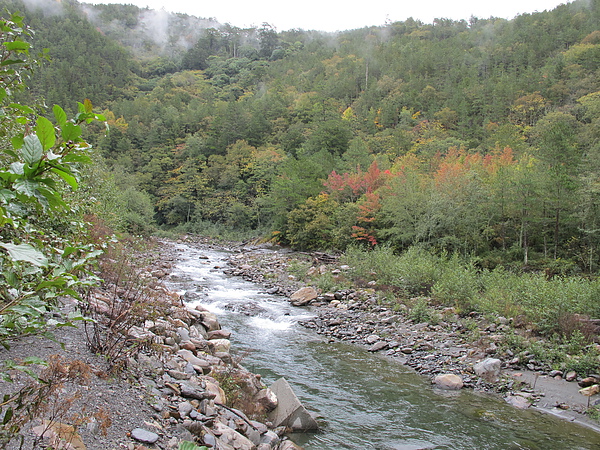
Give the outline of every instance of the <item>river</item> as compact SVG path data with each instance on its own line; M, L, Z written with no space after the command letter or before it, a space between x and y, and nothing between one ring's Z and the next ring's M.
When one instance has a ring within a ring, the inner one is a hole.
M232 331L232 354L250 371L260 374L267 386L282 376L286 378L308 410L315 414L322 428L320 432L293 435L291 439L308 450L367 449L390 450L451 449L600 449L600 435L592 430L535 410L518 411L497 397L466 391L443 391L434 389L426 379L399 363L356 346L342 343L329 343L319 335L299 325L298 321L312 317L310 309L292 307L284 298L267 294L257 285L239 278L226 276L222 270L226 265L227 253L177 244L178 255L169 287L181 293L188 292L199 298L189 302L192 306L197 302L218 315L222 327Z

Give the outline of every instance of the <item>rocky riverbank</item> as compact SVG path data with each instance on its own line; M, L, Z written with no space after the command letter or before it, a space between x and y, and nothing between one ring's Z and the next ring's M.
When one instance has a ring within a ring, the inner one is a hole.
M230 353L230 333L222 329L216 316L200 306L187 308L179 295L166 289L160 281L168 277L176 256L175 250L164 242L152 264L135 273L136 278L143 281L144 291L106 282L90 294L85 313L95 321L80 326L54 329L55 341L34 337L20 339L0 354L2 360L24 361L33 356L52 362L39 374L53 389L45 390L20 371L8 370L13 383L0 383L3 392L22 392L15 397L19 403L28 402L38 405L35 410L23 409L20 413L32 415L17 424L20 428L6 448L27 448L102 449L177 449L186 442L223 450L291 450L299 448L285 437L291 426L288 403L298 401L283 380L273 390L263 384L260 378L237 363ZM80 305L67 299L62 309L65 314L75 311ZM104 351L104 358L93 352L100 348ZM298 413L291 419L298 420Z
M509 336L519 333L526 336L529 332L518 318L497 317L492 319L476 314L461 317L451 308L418 311L428 299L410 299L414 308L387 304L373 281L366 286L334 290L320 287L323 279L345 285L347 268L330 256L319 254L304 254L247 246L238 248L230 258L227 273L263 285L267 294L287 296L294 305L312 308L318 316L301 324L334 342L340 340L355 344L367 351L382 354L410 367L430 380L436 389L457 389L468 388L501 396L516 408L534 407L598 429L598 422L587 415L589 398L577 391L589 381L589 374L567 373L553 370L542 361L538 361L533 354L511 349Z
M30 355L52 361L60 386L48 411L21 429L26 448L35 448L34 443L56 444L60 438L77 449L177 449L185 441L220 449L288 450L299 448L286 437L287 429L272 412L280 400L261 380L238 363L229 341L230 333L222 329L215 315L200 307L189 309L178 295L165 289L161 281L168 280L178 253L168 241L158 245L158 257L138 274L155 292L162 305L154 314L127 329L126 341L137 344L137 350L123 353L123 371L111 372L107 359L90 352L84 327L56 329L57 343L40 338L26 338L14 343L9 351L2 350L1 359L23 360ZM410 367L431 380L435 389L472 389L500 395L517 408L536 407L593 427L597 425L585 414L588 398L577 392L585 374L555 374L530 355L512 352L505 342L505 337L519 325L514 318L496 318L493 322L477 315L461 318L451 309L438 309L434 315L418 314L419 300L415 299L413 309L395 308L383 302L375 284L332 291L322 280L342 281L349 269L328 255L291 253L286 250L233 244L224 246L195 238L186 238L184 243L199 248L231 251L227 267L214 268L261 285L271 296L281 295L300 308L311 308L317 315L301 324L332 341L345 341L357 345L357 350L382 354ZM115 299L119 304L128 298L127 291L108 284L94 292L91 301L95 313L110 318ZM14 383L1 385L4 393L25 384L22 374L13 373ZM77 304L66 303L66 310L73 310ZM10 448L20 448L16 440Z

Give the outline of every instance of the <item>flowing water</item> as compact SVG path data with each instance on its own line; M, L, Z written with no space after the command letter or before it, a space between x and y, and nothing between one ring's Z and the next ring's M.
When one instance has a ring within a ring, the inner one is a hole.
M293 435L292 439L307 450L368 449L403 449L600 449L600 433L534 410L519 411L494 397L464 391L436 391L423 377L392 360L343 343L328 343L317 334L298 325L297 321L311 317L310 309L291 307L285 298L265 294L259 286L241 279L224 275L220 267L226 266L227 253L201 250L178 244L179 255L170 286L174 290L198 294L197 303L216 313L223 328L231 330L234 355L243 358L241 364L251 371L260 374L267 385L284 376L308 410L316 415L322 428L320 432Z

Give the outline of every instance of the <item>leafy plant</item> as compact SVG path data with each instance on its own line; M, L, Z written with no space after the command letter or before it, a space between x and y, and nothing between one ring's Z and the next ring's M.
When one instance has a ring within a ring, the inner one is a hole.
M94 113L90 100L79 104L79 111L74 118L69 120L64 110L56 104L53 109L56 126L48 119L35 113L29 106L8 102L12 91L23 86L21 79L23 72L31 70L37 60L29 57L30 44L24 40L32 33L23 23L23 18L13 14L9 19L0 19L0 39L3 51L0 55L0 100L4 107L0 131L5 143L0 150L0 215L1 238L0 249L0 343L6 346L6 340L13 336L40 331L47 324L44 316L55 304L58 297L66 295L78 297L78 289L97 282L87 268L103 250L75 238L75 234L83 233L84 224L72 206L68 204L63 193L65 188L76 189L78 185L79 166L90 161L89 153L90 147L82 138L82 125L98 120L104 121L104 117ZM65 227L57 228L57 222L64 215L70 216Z
M427 322L431 321L433 316L428 304L427 300L423 298L418 298L410 309L408 316L414 323L418 323Z

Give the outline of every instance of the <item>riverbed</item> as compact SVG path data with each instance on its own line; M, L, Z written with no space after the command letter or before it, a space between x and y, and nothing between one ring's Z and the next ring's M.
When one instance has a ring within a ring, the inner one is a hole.
M438 390L411 369L383 356L367 352L364 348L340 342L330 342L314 332L299 325L299 321L309 319L314 314L310 309L291 306L285 297L267 294L262 287L239 278L226 276L223 271L227 264L228 253L176 243L177 257L169 283L170 288L179 292L191 306L199 304L216 313L223 328L232 331L233 356L249 370L261 375L267 386L282 376L286 378L308 410L315 414L321 426L321 432L292 435L294 441L308 450L347 449L588 449L600 449L600 433L534 410L517 410L494 396L479 394L469 390L453 391Z

